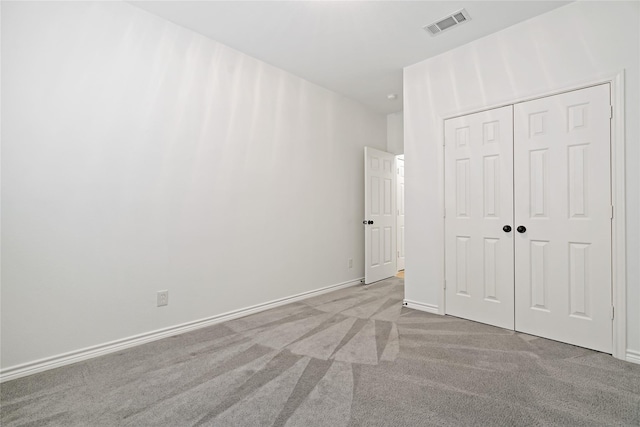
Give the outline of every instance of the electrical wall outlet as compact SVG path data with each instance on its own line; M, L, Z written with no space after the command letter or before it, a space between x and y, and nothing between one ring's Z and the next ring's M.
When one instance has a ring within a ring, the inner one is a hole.
M351 269L353 268L353 260L354 259L350 258L348 260L348 268Z
M158 291L157 294L157 306L159 307L168 305L168 290L163 290L165 291Z

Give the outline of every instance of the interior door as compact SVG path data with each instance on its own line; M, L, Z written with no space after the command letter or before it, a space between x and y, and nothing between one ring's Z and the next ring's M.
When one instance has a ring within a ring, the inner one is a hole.
M363 222L365 229L365 284L371 283L396 275L396 245L395 226L396 192L394 179L395 173L395 158L393 154L374 149L366 146L364 151L365 159L365 218Z
M405 266L405 208L404 187L405 183L404 162L404 157L396 156L396 169L397 173L396 177L397 181L397 225L396 229L397 233L397 271L404 270Z
M512 175L513 125L512 106L445 120L445 240L446 314L457 316L510 329L514 328L513 243L513 181Z
M520 331L610 353L612 349L611 292L611 221L612 213L610 189L610 95L609 83L515 105L514 116L515 124L514 169L515 213L515 227L522 227L515 233L516 287L515 328Z

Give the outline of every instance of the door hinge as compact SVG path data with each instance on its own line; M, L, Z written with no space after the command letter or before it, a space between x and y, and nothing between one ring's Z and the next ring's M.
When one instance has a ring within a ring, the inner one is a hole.
M447 283L445 278L444 283L444 288L446 291L446 287Z
M611 207L610 219L613 219L614 217L614 207L612 204Z
M446 208L444 208L443 211L443 218L446 218Z
M397 251L397 258L400 258L400 253L401 252Z
M613 118L613 107L614 106L610 105L610 119Z
M614 306L611 306L611 320L613 320L615 316L615 310Z

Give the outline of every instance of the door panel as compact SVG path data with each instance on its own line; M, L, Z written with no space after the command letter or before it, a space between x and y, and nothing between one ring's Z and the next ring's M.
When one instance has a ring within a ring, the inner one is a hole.
M512 151L513 147L512 106L445 120L445 235L446 313L510 329L514 327L513 248L513 232L503 232L503 225L513 225L513 206Z
M445 191L446 313L610 353L612 349L611 294L610 109L609 84L594 87L518 104L513 107L488 111L445 121ZM497 223L512 224L512 233L495 233ZM511 309L500 312L510 298L515 301ZM510 271L505 264L516 265ZM501 302L492 307L490 302Z
M365 147L365 220L373 222L365 224L365 283L368 284L396 275L396 238L394 229L396 198L396 192L394 179L395 171L395 155L367 147Z
M404 270L405 266L405 211L404 188L404 159L396 158L397 172L397 211L397 258L397 271Z
M515 233L516 330L610 353L612 349L611 294L610 114L609 85L607 84L514 105L514 165L523 165L514 169L515 225L527 227L525 233Z

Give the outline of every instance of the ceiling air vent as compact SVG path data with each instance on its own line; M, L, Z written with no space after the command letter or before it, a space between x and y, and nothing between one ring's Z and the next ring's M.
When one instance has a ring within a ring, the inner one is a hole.
M428 32L433 36L437 35L453 27L468 21L471 19L468 13L464 8L462 10L455 12L450 15L443 18L434 23L424 26L423 29Z

